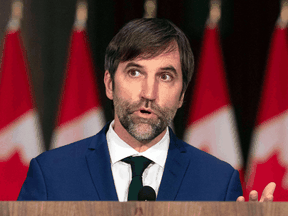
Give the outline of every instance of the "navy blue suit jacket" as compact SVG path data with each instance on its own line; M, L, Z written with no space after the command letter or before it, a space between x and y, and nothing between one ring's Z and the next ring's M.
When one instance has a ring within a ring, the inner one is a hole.
M110 158L106 138L106 134L109 124L108 124L96 135L69 145L45 152L33 159L31 161L28 173L19 195L18 200L52 200L75 201L89 200L116 201L118 200L111 169ZM169 127L170 139L170 144L164 171L157 198L158 201L235 201L238 196L242 195L242 190L239 178L239 173L228 164L178 139Z

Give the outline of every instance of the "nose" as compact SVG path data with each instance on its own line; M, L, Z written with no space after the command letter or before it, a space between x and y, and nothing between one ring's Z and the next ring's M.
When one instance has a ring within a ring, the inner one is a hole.
M158 92L158 84L157 80L153 77L146 77L143 81L142 86L141 97L148 100L153 101L157 98Z

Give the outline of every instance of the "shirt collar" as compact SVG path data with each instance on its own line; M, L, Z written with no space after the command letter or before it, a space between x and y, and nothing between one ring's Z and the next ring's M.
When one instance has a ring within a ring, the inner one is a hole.
M113 120L110 125L106 135L108 147L110 155L112 165L117 162L129 156L143 156L151 160L159 165L164 168L168 152L168 151L170 140L169 131L167 126L166 131L166 132L162 139L157 143L145 151L140 153L134 149L120 138L116 133L113 128L114 124L114 120Z

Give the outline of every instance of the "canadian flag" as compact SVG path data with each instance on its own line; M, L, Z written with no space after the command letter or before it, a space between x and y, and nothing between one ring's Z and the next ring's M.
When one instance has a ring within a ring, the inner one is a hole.
M26 177L30 160L35 157L43 151L43 146L41 130L36 110L35 111L30 84L27 72L27 63L25 57L25 52L22 43L19 30L8 30L5 36L4 40L2 61L0 75L0 200L16 200L20 191L22 185Z
M52 140L52 148L59 147L88 137L96 134L105 125L104 115L100 103L99 95L96 84L95 70L93 64L86 31L84 29L80 30L74 29L72 33L70 52L63 91L58 115L57 124Z
M240 178L243 183L242 158L242 153L239 144L235 119L229 98L228 89L225 77L224 65L221 51L217 26L211 27L208 24L204 32L202 48L201 52L198 72L196 76L195 84L191 103L191 107L188 116L188 121L187 128L184 135L184 140L188 143L217 157L222 160L227 162L240 171Z
M252 139L252 147L248 161L248 166L246 180L247 182L246 195L252 190L263 191L264 187L270 182L275 182L277 187L274 193L274 201L288 201L288 117L288 58L287 29L276 26L272 38L270 50L263 87L254 133Z

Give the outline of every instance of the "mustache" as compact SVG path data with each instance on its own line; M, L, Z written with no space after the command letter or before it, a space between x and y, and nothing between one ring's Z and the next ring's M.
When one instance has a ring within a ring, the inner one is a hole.
M165 111L163 111L161 107L154 102L150 101L150 107L149 105L149 101L145 100L141 100L128 105L127 108L128 113L131 114L143 107L147 108L148 109L152 110L152 112L156 114L158 116L163 116L165 115Z

